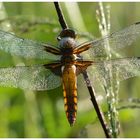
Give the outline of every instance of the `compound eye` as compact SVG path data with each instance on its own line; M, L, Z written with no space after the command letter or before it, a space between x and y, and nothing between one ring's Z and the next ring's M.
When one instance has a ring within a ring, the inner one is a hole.
M60 40L65 37L70 37L74 39L76 38L76 34L74 30L70 29L64 29L64 31L63 29L57 38L59 40Z

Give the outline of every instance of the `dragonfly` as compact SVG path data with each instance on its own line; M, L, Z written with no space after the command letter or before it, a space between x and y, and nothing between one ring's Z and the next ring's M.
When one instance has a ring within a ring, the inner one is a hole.
M105 50L104 41L108 40L113 51L117 51L124 47L129 46L135 41L137 40L140 35L140 22L131 25L120 31L113 33L102 38L96 39L91 41L87 41L83 43L79 43L76 39L77 35L75 31L71 29L65 29L61 31L57 38L58 40L58 45L56 46L51 45L44 43L27 39L20 38L13 34L0 30L0 51L3 51L11 55L28 59L36 59L45 60L45 63L26 65L22 66L4 67L0 66L0 86L5 87L11 87L32 90L38 91L42 90L51 90L58 87L62 85L63 89L64 105L65 110L68 121L71 126L75 124L77 112L77 77L86 70L101 80L105 77L106 73L104 70L104 66L112 69L112 75L115 75L118 71L118 80L121 81L135 76L139 76L140 68L140 57L130 57L117 59L107 60L105 59L101 60L97 59L105 55ZM86 54L90 54L90 59L85 59L84 56ZM95 73L93 73L92 69L96 69ZM46 61L51 59L53 61ZM92 80L92 76L89 78Z

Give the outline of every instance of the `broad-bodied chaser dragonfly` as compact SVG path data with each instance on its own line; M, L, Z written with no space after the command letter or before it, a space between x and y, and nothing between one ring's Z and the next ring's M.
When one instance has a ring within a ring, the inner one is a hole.
M104 42L107 38L111 46L111 49L116 50L132 44L132 42L136 40L140 34L140 23L136 23L126 28L121 31L113 33L105 38L97 39L93 41L85 42L79 45L76 41L76 34L73 30L69 29L62 30L58 37L59 45L56 47L50 45L37 42L26 39L19 38L13 34L2 31L0 31L0 50L14 55L28 59L32 58L36 58L46 60L51 58L55 59L50 63L46 62L45 64L41 64L22 66L8 67L0 68L0 86L9 87L18 87L23 89L36 90L36 91L41 90L50 90L60 86L62 84L63 88L64 102L65 109L67 118L70 124L73 125L76 119L77 107L77 76L81 73L87 69L93 68L97 68L95 76L99 75L99 77L105 76L106 74L104 70L104 65L112 68L112 73L114 74L118 71L120 81L140 74L136 71L140 68L140 58L128 58L108 60L96 61L96 58L103 56L105 51ZM84 60L84 52L90 52L91 60Z

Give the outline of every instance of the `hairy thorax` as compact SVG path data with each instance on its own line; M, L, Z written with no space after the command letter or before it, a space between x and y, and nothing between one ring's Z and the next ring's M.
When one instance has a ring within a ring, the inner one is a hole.
M62 55L61 60L62 64L63 62L66 66L66 64L73 64L76 59L78 58L77 55L73 54L73 50L77 45L76 41L72 38L68 37L64 38L60 41L59 47L61 48Z

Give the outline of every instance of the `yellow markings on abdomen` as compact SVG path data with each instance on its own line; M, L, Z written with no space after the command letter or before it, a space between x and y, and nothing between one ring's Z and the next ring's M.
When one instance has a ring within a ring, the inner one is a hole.
M75 68L77 68L73 65L70 65L66 67L67 66L65 66L62 73L63 87L64 104L65 109L67 118L71 126L72 125L73 125L76 119L77 109L77 83L76 79L77 80L75 72Z

